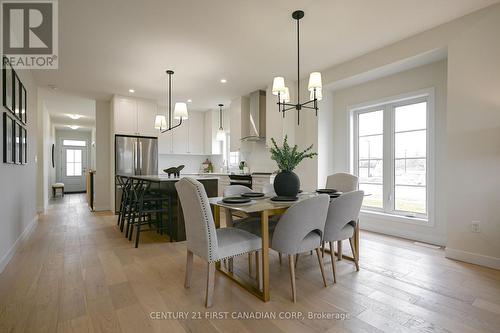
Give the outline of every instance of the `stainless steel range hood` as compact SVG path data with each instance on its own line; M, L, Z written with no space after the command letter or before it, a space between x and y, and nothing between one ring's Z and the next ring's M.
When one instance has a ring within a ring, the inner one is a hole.
M266 134L266 92L262 90L258 90L250 94L249 98L250 102L249 114L248 114L249 119L247 119L248 123L247 135L241 138L242 141L258 141L265 140ZM242 117L246 117L247 115L242 115Z

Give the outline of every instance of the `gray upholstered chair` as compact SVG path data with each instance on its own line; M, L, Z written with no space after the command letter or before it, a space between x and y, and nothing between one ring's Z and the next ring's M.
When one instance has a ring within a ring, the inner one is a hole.
M258 251L260 254L262 238L240 229L232 228L224 228L216 229L206 192L202 184L194 179L186 177L182 179L175 184L183 210L186 231L187 245L187 257L185 283L185 287L189 289L192 273L193 253L207 261L208 265L206 296L206 307L212 306L215 278L215 263L239 255Z
M358 177L354 175L347 173L339 172L341 173L336 173L327 177L326 188L332 188L342 192L347 192L354 191L358 189Z
M296 300L295 271L295 256L300 253L308 252L312 250L316 250L324 285L326 286L326 281L320 249L324 228L328 210L329 196L325 194L309 198L298 202L292 206L284 213L272 234L270 247L282 254L288 255L292 287L292 298L294 303Z
M332 264L334 283L336 283L335 264L335 260L333 250L333 242L349 239L349 241L357 272L359 271L358 256L353 245L353 238L357 221L364 196L364 192L360 190L356 190L343 194L330 202L324 231L323 242L329 242L331 251L330 252Z
M354 175L347 173L340 172L335 174L327 176L326 188L336 189L337 190L344 193L354 191L358 189L358 177ZM337 246L338 260L342 260L342 241L338 241Z

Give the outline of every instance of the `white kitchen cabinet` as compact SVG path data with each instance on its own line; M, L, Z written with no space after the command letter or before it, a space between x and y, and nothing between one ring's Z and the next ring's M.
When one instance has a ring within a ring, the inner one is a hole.
M118 134L144 136L158 137L158 131L154 129L154 123L157 110L156 104L152 101L119 96L115 96L113 106L114 104L114 133Z
M235 152L241 150L241 138L247 136L249 125L249 97L243 96L235 99L231 101L229 116L231 132L230 130L230 151Z
M133 135L137 135L137 104L135 100L126 98L120 98L115 99L114 116L114 124L115 130L113 131L117 134Z
M154 128L155 119L157 112L157 107L155 103L148 101L139 100L137 103L137 132L142 136L147 136L156 137L159 131Z
M168 132L158 134L158 153L161 154L172 154L173 152L173 145L172 141L173 138L172 131L166 131Z
M256 192L263 192L263 189L265 185L271 183L271 181L275 178L270 176L272 175L253 175L252 178L252 190Z
M182 124L178 127L172 130L171 129L172 135L172 150L173 154L184 154L188 153L188 144L189 132L188 128L189 124L189 119L187 120L183 120ZM175 124L179 123L176 120Z
M216 140L216 135L219 128L219 110L217 109L206 111L205 116L205 154L214 155L218 155L222 154L222 142ZM223 117L228 117L227 112L223 111ZM225 132L230 129L224 127Z
M223 196L223 192L225 188L226 187L230 185L230 180L228 176L219 176L218 191L218 196L221 197Z
M204 132L205 127L204 120L204 114L200 112L189 112L188 129L188 148L187 152L191 154L195 154L200 155L204 154L204 141L205 143Z

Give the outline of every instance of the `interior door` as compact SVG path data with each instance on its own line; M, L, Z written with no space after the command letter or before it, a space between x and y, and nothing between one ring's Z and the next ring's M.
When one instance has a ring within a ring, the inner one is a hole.
M87 165L87 147L77 146L64 146L62 152L62 172L61 179L65 186L65 192L84 192L86 189L86 180L85 182Z

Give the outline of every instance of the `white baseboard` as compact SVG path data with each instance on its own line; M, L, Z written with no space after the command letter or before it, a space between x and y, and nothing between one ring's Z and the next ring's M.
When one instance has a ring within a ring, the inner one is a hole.
M366 224L364 220L360 225L361 230L365 230L383 234L406 239L416 241L442 246L446 245L446 241L441 237L425 233L419 233L414 231L410 232L405 230L395 230L391 228L382 227L367 223Z
M94 209L94 211L111 211L110 207L108 206L95 206Z
M445 255L447 258L461 261L488 267L496 269L500 269L500 258L493 257L476 253L464 251L447 247L446 247L445 251Z
M38 220L38 215L37 215L24 230L18 238L14 243L13 245L7 252L0 260L0 274L1 274L14 255L16 251L21 245L24 240L29 236L34 229L37 224Z

